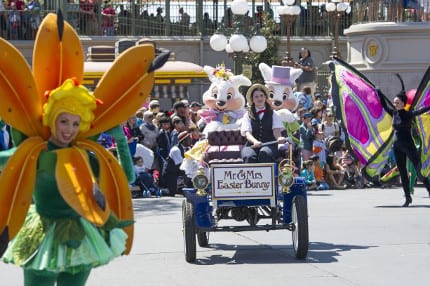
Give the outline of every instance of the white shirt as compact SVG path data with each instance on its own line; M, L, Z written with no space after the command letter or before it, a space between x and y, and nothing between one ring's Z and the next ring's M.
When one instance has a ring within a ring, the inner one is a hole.
M169 157L174 161L175 165L180 165L184 159L182 156L181 152L178 146L176 145L172 147L169 152Z
M152 169L153 164L154 160L154 156L153 151L142 144L138 143L137 145L136 143L136 150L135 157L142 157L143 159L145 168L150 169Z
M246 112L242 120L241 127L240 131L242 136L246 136L245 132L251 132L252 134L252 129L251 120L248 112ZM275 129L279 129L277 128L284 129L284 126L279 116L279 115L274 112L273 111L272 120L272 128ZM263 116L264 114L265 113L261 113L260 116Z

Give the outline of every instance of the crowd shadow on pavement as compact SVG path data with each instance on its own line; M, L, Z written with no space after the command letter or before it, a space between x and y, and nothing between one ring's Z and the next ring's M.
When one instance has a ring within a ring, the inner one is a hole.
M235 264L291 264L314 263L333 263L338 261L337 257L343 252L354 250L365 250L376 246L344 245L334 244L322 242L311 242L309 245L309 251L306 259L302 260L295 258L292 246L278 245L262 245L258 246L254 245L230 245L215 243L217 244L209 244L208 251L209 252L199 251L195 263L197 265ZM233 256L227 256L229 253L225 256L219 253L211 255L211 251L210 250L235 251Z

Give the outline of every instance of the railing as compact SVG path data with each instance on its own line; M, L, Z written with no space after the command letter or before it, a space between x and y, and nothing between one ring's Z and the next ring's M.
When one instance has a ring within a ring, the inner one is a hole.
M151 0L152 1L142 0L120 2L113 1L114 16L110 18L102 13L105 7L95 0L89 3L93 0L71 0L67 3L54 0L41 1L42 9L36 12L29 9L14 12L9 6L6 11L0 13L0 17L4 17L6 27L0 27L0 35L8 39L19 40L28 40L33 39L39 23L38 17L42 18L49 12L54 12L61 8L65 18L77 31L81 35L155 36L211 36L222 22L228 27L233 23L232 14L228 12L231 1L201 0L202 6L197 3L201 1ZM352 24L379 21L429 21L428 15L430 0L389 1L385 0L356 0L340 18L340 34ZM296 0L296 4L300 4L302 10L292 26L292 36L332 36L333 19L325 9L325 5L330 1L324 1ZM286 35L286 27L275 11L281 1L254 0L249 2L250 12L245 24L252 26L259 24L262 11L269 13L277 24L277 28L273 33L282 36ZM19 21L14 24L9 20L14 13L18 15ZM183 17L179 12L180 6L188 16ZM349 6L350 1L344 0Z

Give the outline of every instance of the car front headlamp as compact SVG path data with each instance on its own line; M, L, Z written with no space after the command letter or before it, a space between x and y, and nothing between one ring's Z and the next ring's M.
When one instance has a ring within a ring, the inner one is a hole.
M195 188L198 190L202 190L206 189L209 184L209 180L207 176L205 174L203 169L199 169L197 173L193 178L192 180L194 188Z

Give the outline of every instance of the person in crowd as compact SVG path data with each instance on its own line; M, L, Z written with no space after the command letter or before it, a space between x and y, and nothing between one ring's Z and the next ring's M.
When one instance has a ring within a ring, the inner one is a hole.
M137 143L142 143L144 138L144 136L139 127L137 124L137 119L135 115L134 115L127 120L126 125L128 127L130 134L131 137L134 138Z
M79 0L80 13L79 18L79 32L84 35L94 35L97 28L97 21L95 13L95 4L94 0Z
M159 133L156 139L157 145L156 143L157 148L156 153L156 160L158 164L156 168L153 173L154 178L159 178L160 172L163 168L164 165L167 161L168 155L170 151L171 145L172 147L171 140L171 121L169 117L163 114L158 121Z
M180 16L179 20L179 24L183 26L186 29L188 29L190 24L190 16L185 12L183 7L180 7L179 10L179 16Z
M214 25L213 21L211 20L208 12L205 12L203 16L203 34L206 35L212 34L214 31L215 26Z
M192 101L194 102L191 102L190 107L191 111L194 112L199 112L197 111L201 110L202 106L202 104L196 101Z
M5 5L3 2L3 0L0 0L0 37L7 38L7 24L6 9Z
M284 129L283 123L278 115L272 110L271 105L268 100L269 96L269 91L263 84L253 84L248 90L246 94L247 103L249 107L248 112L244 115L240 129L241 135L246 138L246 143L241 152L241 156L245 163L268 162L274 162L278 156L278 143L282 144L286 142L286 140L281 134Z
M126 122L123 123L123 131L125 135L127 138L128 143L132 157L136 156L135 155L136 149L136 144L140 143L142 139L143 142L143 135L140 130L136 123L137 119L135 115L131 116Z
M157 187L156 187L154 183L154 179L151 174L150 171L145 164L144 160L141 156L137 156L133 158L134 164L134 169L136 177L136 179L134 183L134 185L139 186L143 196L147 196L148 197L153 194L159 196L160 194Z
M110 2L106 3L105 7L102 11L102 21L103 35L108 36L114 36L115 34L115 29L114 25L115 19L115 15L116 13L112 6L113 5Z
M327 183L329 184L330 188L337 189L345 189L346 187L343 183L344 181L345 171L343 167L338 163L338 158L333 154L327 154L327 159L324 170L325 170L325 178Z
M295 113L294 112L295 117L299 124L302 124L303 122L303 115L308 111L303 107L300 108L299 107Z
M118 14L118 26L119 34L122 35L128 35L130 34L131 26L131 14L128 10L124 8L124 4L120 4L119 8L120 10Z
M143 135L143 140L141 143L147 147L154 151L156 150L157 139L158 133L159 133L158 128L153 122L154 116L153 112L149 111L145 111L147 112L144 112L144 120L140 127L140 129Z
M143 120L145 110L144 108L140 108L135 114L136 118L136 125L140 127L142 124L144 120L144 118Z
M164 18L162 14L163 12L163 11L162 7L158 7L156 10L155 20L160 23L163 23L164 22Z
M31 33L31 39L34 39L38 29L41 22L41 17L40 12L41 14L42 7L39 1L40 0L33 0L28 3L26 10L30 12L29 25L29 26Z
M17 9L15 2L11 2L10 5L10 10L8 11L8 15L7 17L9 38L12 40L18 40L19 35L21 27L21 17L20 13Z
M102 132L97 140L97 142L105 148L108 149L112 148L116 144L114 144L115 142L112 136L106 133L107 132Z
M178 136L178 144L174 145L170 150L166 165L165 166L162 171L160 180L164 182L162 184L166 185L169 192L169 196L174 196L177 191L177 187L179 176L185 179L187 178L184 171L180 170L180 166L184 158L184 153L189 150L192 141L190 136L191 134L187 131L182 131ZM187 185L191 182L186 182Z
M360 163L350 154L344 143L341 149L342 151L340 158L339 156L339 161L340 165L344 168L345 172L345 182L346 180L348 186L358 188L362 188L364 185L364 180L361 174L360 169Z
M149 111L153 113L154 115L154 116L160 112L160 102L157 100L151 100L149 103Z
M339 123L334 120L334 116L333 112L329 110L326 114L325 119L322 124L324 125L322 125L324 132L324 138L327 139L331 138L332 137L339 137L341 133Z
M309 86L304 86L300 92L296 92L296 94L295 94L299 102L299 106L305 108L306 111L308 111L311 109L313 102L312 100L311 89Z
M306 48L301 48L299 57L299 61L295 64L295 67L303 70L303 72L297 80L298 82L298 90L303 90L303 86L307 86L311 88L311 93L313 101L316 87L316 67L315 67L313 59L312 59L310 50Z
M13 144L10 132L10 125L6 124L3 120L0 119L0 151L6 150L11 148L13 145Z
M318 155L313 155L312 154L311 159L314 163L314 174L318 190L328 190L329 188L329 186L326 181L324 177L324 165L321 163Z
M318 186L314 175L314 163L312 160L308 160L303 162L303 167L300 173L300 176L304 178L307 190L316 190Z
M178 144L178 138L179 134L183 131L186 131L186 128L184 123L181 117L177 116L174 116L172 119L173 128L171 132L171 146Z
M302 157L303 162L309 160L311 155L313 154L313 148L314 132L314 128L312 125L311 121L313 116L312 113L308 112L303 115L303 121L301 125L299 130L300 134L300 145Z
M407 158L411 161L416 171L419 178L423 183L430 195L430 183L428 178L423 178L420 171L421 167L420 157L412 136L412 124L414 117L422 114L430 110L430 105L417 110L406 110L405 108L407 101L407 97L405 91L403 90L394 97L393 104L394 108L388 106L385 96L378 89L378 94L382 105L387 112L393 117L393 121L392 125L394 130L395 137L393 147L395 159L400 175L405 196L405 201L402 207L408 207L412 202L412 198L409 189L409 178L407 168Z
M189 131L191 138L192 141L191 146L194 146L197 142L201 140L202 136L199 129L196 124L191 124L189 128Z
M312 121L312 125L315 126L319 124L322 124L323 116L323 109L315 107L314 107L309 111L311 112L313 116Z
M315 129L315 133L313 143L313 155L317 155L319 157L320 163L324 166L326 162L327 145L324 139L324 132L320 123Z
M172 115L171 114L172 121L175 116L180 117L186 129L187 129L191 122L190 114L189 110L189 106L186 102L180 101L173 103L173 109L174 111Z

